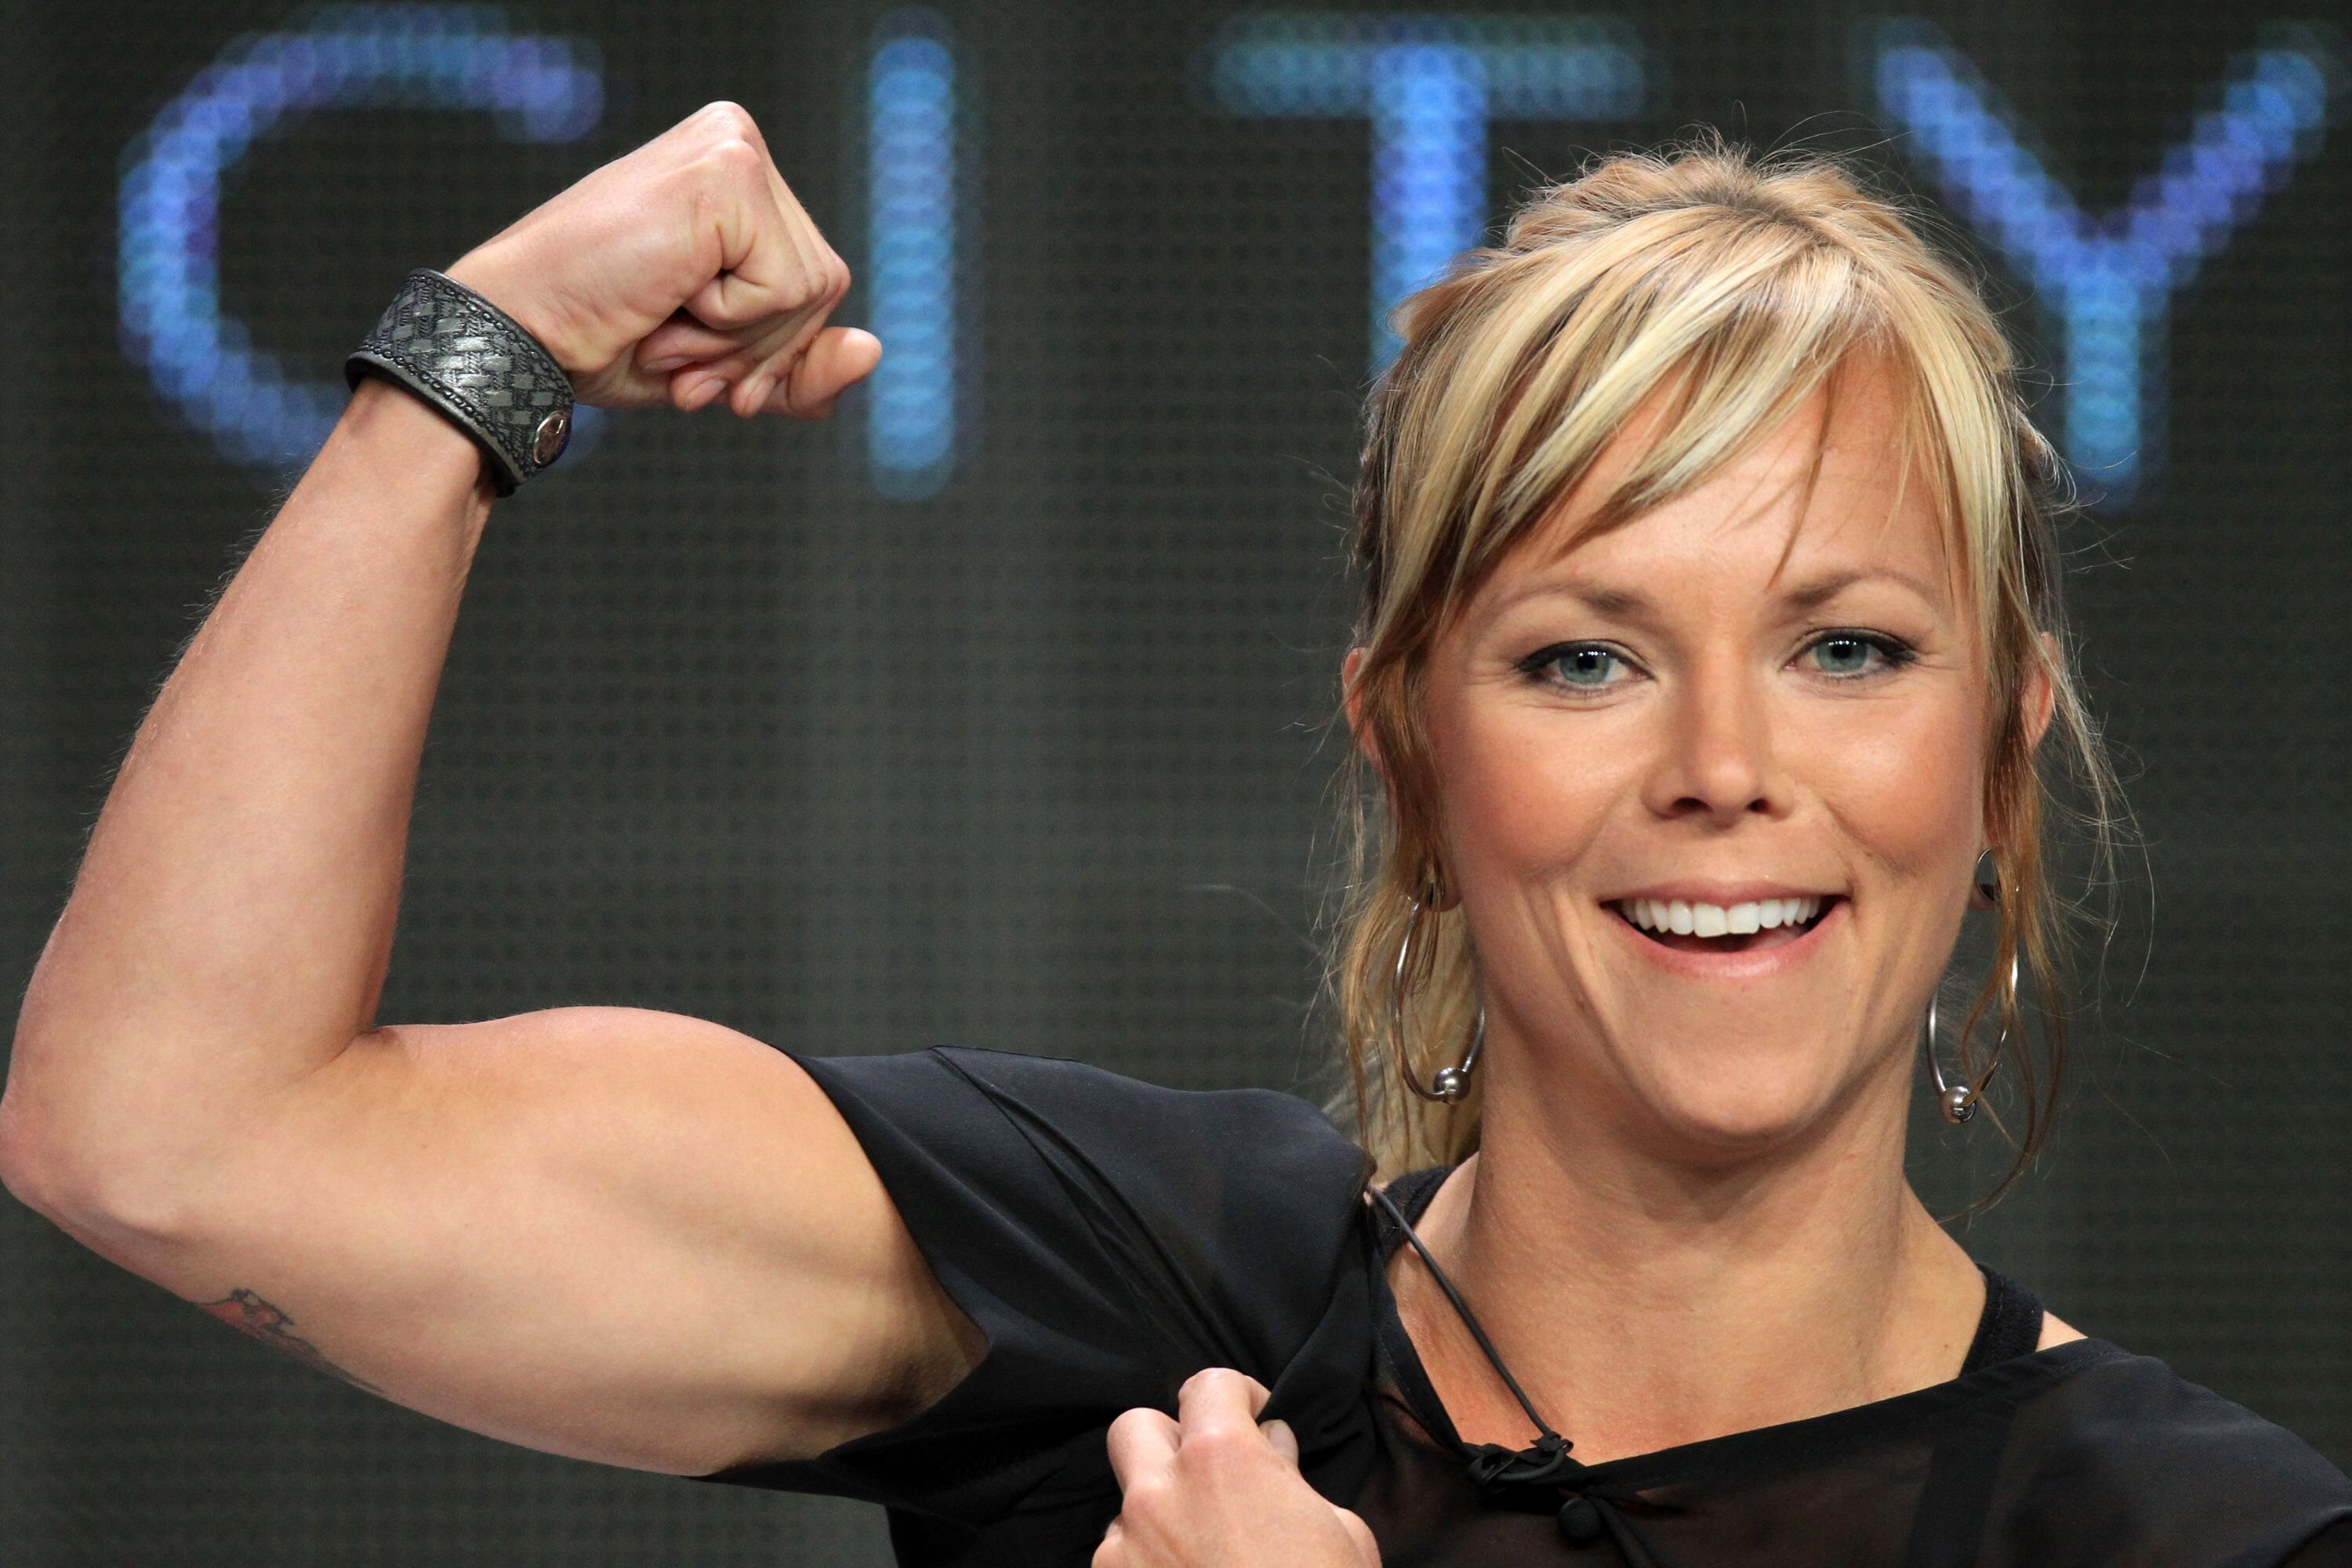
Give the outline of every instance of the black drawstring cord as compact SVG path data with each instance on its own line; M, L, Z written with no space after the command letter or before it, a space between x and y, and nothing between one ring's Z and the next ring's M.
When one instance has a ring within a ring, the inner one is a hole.
M1545 1421L1499 1356L1474 1313L1386 1191L1377 1187L1370 1190L1415 1250L1475 1342L1539 1434L1537 1447L1555 1447L1563 1457L1571 1445Z
M1557 1522L1572 1545L1589 1545L1605 1531L1633 1568L1654 1568L1657 1561L1605 1493L1584 1489L1590 1468L1570 1457L1570 1443L1545 1421L1503 1361L1471 1309L1393 1200L1381 1187L1370 1187L1369 1192L1412 1246L1496 1373L1540 1435L1528 1448L1511 1449L1496 1444L1459 1445L1470 1455L1469 1474L1482 1491L1497 1500L1525 1498L1528 1491L1567 1490L1570 1495L1559 1508Z

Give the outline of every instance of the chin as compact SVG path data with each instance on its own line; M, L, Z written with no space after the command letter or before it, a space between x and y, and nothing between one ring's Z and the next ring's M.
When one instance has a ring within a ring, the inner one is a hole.
M1744 1071L1722 1062L1673 1075L1673 1080L1644 1084L1634 1121L1651 1125L1670 1151L1696 1163L1717 1165L1750 1161L1805 1143L1826 1125L1843 1099L1837 1084L1825 1077L1761 1064Z

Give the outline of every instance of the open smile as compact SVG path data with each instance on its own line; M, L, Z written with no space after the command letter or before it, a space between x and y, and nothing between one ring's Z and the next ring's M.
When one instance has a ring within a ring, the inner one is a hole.
M1636 898L1615 900L1611 907L1626 921L1664 945L1688 952L1734 952L1779 946L1796 940L1824 918L1841 899L1837 894L1765 899L1725 906L1695 900Z

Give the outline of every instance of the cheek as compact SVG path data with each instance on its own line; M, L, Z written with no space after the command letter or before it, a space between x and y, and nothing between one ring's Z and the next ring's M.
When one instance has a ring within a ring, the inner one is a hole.
M1817 727L1809 739L1804 770L1809 782L1863 856L1895 872L1922 872L1962 855L1972 855L1980 831L1982 757L1971 704L1957 701L1889 702L1840 722Z
M1604 725L1583 724L1570 734L1557 713L1498 705L1498 709L1432 724L1432 739L1439 776L1444 779L1447 853L1465 877L1525 878L1556 872L1584 855L1620 801L1634 787L1633 767L1638 747L1610 743Z

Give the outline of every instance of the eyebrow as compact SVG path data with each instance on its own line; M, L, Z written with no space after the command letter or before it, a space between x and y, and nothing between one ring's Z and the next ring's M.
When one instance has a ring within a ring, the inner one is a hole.
M1780 596L1795 608L1811 610L1856 584L1875 580L1887 580L1910 590L1926 603L1939 606L1944 600L1917 577L1895 568L1833 572L1784 590ZM1599 614L1634 618L1654 613L1656 607L1654 600L1635 590L1581 584L1539 585L1514 598L1522 599L1565 592Z

